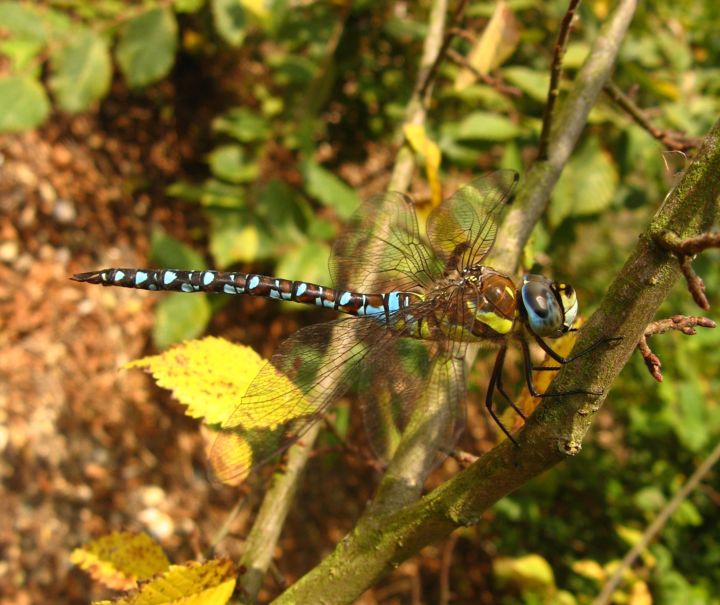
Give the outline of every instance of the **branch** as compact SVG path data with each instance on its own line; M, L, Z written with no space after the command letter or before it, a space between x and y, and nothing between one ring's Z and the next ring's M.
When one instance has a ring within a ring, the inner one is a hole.
M272 559L272 555L291 504L302 472L319 430L319 423L303 436L302 440L289 449L287 467L284 472L275 474L247 540L246 549L241 561L247 571L240 579L244 602L250 603L255 601L265 573ZM406 121L416 124L424 123L427 103L443 46L442 42L448 0L435 0L430 14L429 33L425 40L424 52L420 64L417 83L406 112ZM414 167L414 155L407 145L403 145L397 157L390 188L394 190L404 191L408 188ZM467 0L461 0L455 15L458 19ZM340 34L332 36L331 44L336 46ZM327 376L328 381L334 380L334 376Z
M649 371L655 380L659 382L663 382L663 376L661 370L662 363L658 357L652 352L647 341L648 337L674 330L680 331L686 335L696 335L695 327L699 326L707 328L716 328L716 323L708 318L700 317L690 317L679 315L667 319L655 321L648 325L644 333L638 342L637 347L642 356Z
M251 530L246 539L244 552L240 562L243 573L239 582L243 594L242 603L254 603L261 587L263 578L272 560L275 548L298 486L302 473L322 424L318 422L313 425L296 444L289 449L286 464L282 470L274 473L271 485L264 496L262 505L255 519Z
M573 19L580 0L570 0L565 14L561 22L554 50L550 73L550 80L547 101L544 110L538 150L538 159L542 161L547 159L548 147L552 125L552 116L555 104L559 94L559 83L562 71L562 60L566 50Z
M710 306L704 292L705 288L704 282L694 271L691 265L692 256L710 247L720 247L720 233L712 232L705 233L695 237L684 239L671 231L665 231L654 235L655 242L663 248L671 252L677 256L681 270L686 280L688 289L697 305L704 310L708 310Z
M625 572L661 530L680 505L698 485L703 478L720 459L720 444L718 444L713 451L699 467L648 527L644 533L641 540L628 552L604 586L598 598L594 601L592 605L609 605L612 601L614 591L620 583Z
M643 111L636 105L632 99L628 96L611 80L606 83L603 91L640 126L667 148L671 150L684 152L697 146L699 140L687 137L683 134L661 129L655 126Z
M519 186L514 203L498 235L498 241L487 263L497 269L513 272L533 228L546 210L551 193L580 136L588 117L613 69L621 43L635 11L637 0L620 0L614 12L600 31L584 64L578 73L572 88L555 121L557 125L551 132L546 159L535 163Z
M425 123L428 101L432 91L432 86L439 62L449 45L449 40L444 44L445 17L447 10L447 0L434 0L429 17L428 33L425 39L423 53L420 62L417 80L414 90L406 108L404 124L422 125ZM415 154L405 141L398 152L396 157L394 169L387 190L403 192L407 191L410 184L415 166ZM454 17L460 19L460 11L465 7L465 0L460 0L459 8Z
M357 526L323 562L279 597L275 604L320 602L325 603L350 603L380 578L424 546L447 536L458 527L475 524L486 509L503 497L581 449L582 440L604 398L606 394L545 398L518 436L518 449L506 440L482 457L477 462L418 501ZM720 125L718 121L711 131L697 157L679 184L659 210L631 256L611 286L599 309L581 330L576 347L580 350L604 335L621 334L624 338L618 345L601 350L590 359L582 358L560 371L553 386L559 391L578 389L600 389L605 393L632 353L635 345L680 274L673 256L653 245L651 234L672 226L685 237L699 235L720 217Z

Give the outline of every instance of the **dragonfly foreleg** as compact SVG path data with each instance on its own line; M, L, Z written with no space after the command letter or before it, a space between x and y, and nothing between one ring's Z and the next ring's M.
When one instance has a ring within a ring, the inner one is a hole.
M582 395L602 395L602 391L596 391L584 389L576 389L558 392L542 393L538 391L534 383L532 373L533 369L529 346L525 340L521 340L520 342L523 353L525 376L528 389L533 397L541 398L557 396ZM554 351L551 353L566 361L561 361L553 356L553 358L560 363L566 363L578 357L576 355L571 358L564 358L558 355ZM543 349L550 354L551 349L543 341Z
M599 339L584 349L568 357L563 357L556 352L539 336L532 334L537 343L547 355L560 364L566 364L586 355L605 343L622 340L622 337L604 337ZM548 368L540 367L535 369L545 369L549 370L558 368Z

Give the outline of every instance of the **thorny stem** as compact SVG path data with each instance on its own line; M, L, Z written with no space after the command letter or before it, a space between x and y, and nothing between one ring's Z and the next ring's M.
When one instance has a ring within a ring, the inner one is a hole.
M640 126L648 132L653 137L659 141L666 147L671 150L680 151L684 152L698 145L697 139L687 137L679 133L661 129L654 125L642 109L639 108L630 97L623 92L611 79L606 84L603 91Z
M538 150L538 156L541 161L547 159L549 138L552 126L554 106L559 95L559 84L562 71L562 60L566 50L573 18L580 0L570 0L567 10L561 22L554 50L550 74L550 81L547 101L544 110L542 126Z

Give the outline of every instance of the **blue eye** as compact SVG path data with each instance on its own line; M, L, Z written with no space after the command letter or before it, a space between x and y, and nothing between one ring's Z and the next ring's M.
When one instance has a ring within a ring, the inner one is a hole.
M566 318L565 310L553 287L553 283L544 277L536 275L526 275L523 280L521 291L522 302L530 329L539 336L557 337L568 330L564 325Z

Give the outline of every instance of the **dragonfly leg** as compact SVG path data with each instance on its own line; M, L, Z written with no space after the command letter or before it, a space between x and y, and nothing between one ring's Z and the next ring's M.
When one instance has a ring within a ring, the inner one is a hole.
M525 421L526 417L522 410L516 405L512 398L508 395L503 386L502 379L502 372L500 372L497 378L496 385L497 389L506 401L515 412Z
M561 392L543 393L539 392L536 387L533 380L532 373L533 367L528 343L524 340L520 340L524 361L525 376L527 385L530 392L533 397L541 398L557 396L584 395L602 395L602 391L596 391L584 389L575 389ZM566 360L562 362L556 359L560 363L566 363L577 357L577 355L571 359L561 358Z
M493 408L493 397L496 386L503 396L509 399L502 386L501 376L504 364L505 355L507 350L506 346L503 345L498 352L495 361L492 373L488 385L485 402L486 407L493 420L497 425L514 445L518 447L518 444L496 414ZM513 404L513 409L517 409Z
M584 349L569 357L564 357L555 352L542 338L534 334L533 333L534 338L537 343L547 355L560 364L565 364L584 356L597 348L601 345L607 343L622 340L622 337L605 337L598 340Z

